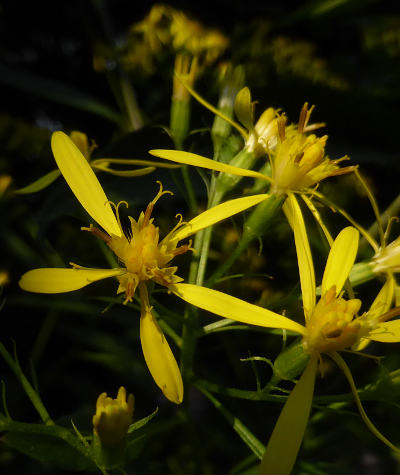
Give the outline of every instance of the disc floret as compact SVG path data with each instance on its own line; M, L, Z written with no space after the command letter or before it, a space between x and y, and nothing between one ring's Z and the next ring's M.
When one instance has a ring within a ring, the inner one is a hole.
M131 301L140 282L153 280L164 287L184 280L176 275L177 266L167 266L175 256L191 250L191 243L177 247L178 241L174 236L175 231L183 225L181 215L178 223L166 237L160 241L159 236L159 228L153 224L154 220L151 216L154 206L161 196L174 193L167 190L163 190L161 182L158 182L160 188L157 194L137 220L129 216L130 228L127 233L123 231L119 216L119 206L124 203L127 207L127 202L121 202L114 206L121 232L120 236L108 235L94 227L81 229L90 231L104 240L113 251L124 266L127 272L118 277L119 285L117 293L125 292L126 296L124 304Z
M306 330L303 340L303 347L307 353L314 354L325 353L335 351L340 351L352 347L359 338L361 323L356 316L361 306L361 301L357 299L344 300L340 295L336 298L336 286L332 286L321 298L317 304L310 318L306 324Z

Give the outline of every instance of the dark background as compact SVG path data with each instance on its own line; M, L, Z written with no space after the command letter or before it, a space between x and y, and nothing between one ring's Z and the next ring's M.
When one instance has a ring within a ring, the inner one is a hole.
M193 423L197 428L196 456L174 408L163 400L143 364L138 335L138 320L136 311L116 304L110 312L100 313L107 305L99 296L114 295L112 286L99 284L95 289L52 298L50 305L45 297L22 294L17 285L19 276L29 268L72 261L95 266L102 250L90 247L90 235L76 239L76 229L87 219L61 180L39 194L23 196L6 195L0 202L1 223L1 267L10 273L10 284L3 289L2 341L10 351L14 340L22 366L29 375L33 364L39 379L41 394L55 420L68 426L71 416L83 431L89 431L95 400L102 390L114 395L121 384L136 394L136 417L143 417L159 406L161 422L130 473L225 473L250 454L247 448L198 392L190 393ZM348 154L354 164L359 163L383 210L399 193L398 127L400 68L400 15L398 9L383 1L305 2L286 1L205 1L201 2L169 2L210 27L220 28L232 41L224 58L245 66L247 84L257 105L256 116L269 106L281 107L295 123L304 101L317 105L312 120L327 122L328 152L332 159ZM98 44L123 44L130 26L144 17L154 2L86 1L60 2L2 1L0 12L0 174L11 174L14 188L20 188L54 168L49 142L52 130L82 130L98 142L97 157L105 153L146 159L148 149L173 147L167 136L154 125L168 125L172 68L170 64L149 77L131 71L130 76L146 125L141 131L125 133L115 123L69 102L71 90L119 110L106 75L93 70L93 54ZM386 448L368 434L357 417L343 418L339 422L329 414L321 423L315 422L305 450L305 462L297 473L394 474L397 466ZM266 350L264 337L252 333L213 338L199 348L199 373L229 386L248 388L254 383L252 376L237 359ZM225 403L265 442L276 416L267 404L225 399ZM374 221L369 204L353 183L344 178L343 185L334 180L323 187L367 227ZM135 212L152 199L155 178L131 181L102 175L102 184L113 197L130 193ZM0 459L6 473L68 473L51 464L42 466L2 444ZM14 377L4 368L8 408L17 421L35 422L37 417ZM215 105L219 93L211 70L196 83L196 90ZM297 60L277 60L277 37L298 47ZM193 104L192 129L209 127L213 116L197 104ZM211 154L209 136L196 135L186 144L199 153ZM320 385L327 394L349 391L336 371L334 380ZM362 385L379 372L372 363L370 375L365 373L366 364L351 360ZM178 191L175 198L160 204L159 214L187 206ZM380 424L396 400L383 407L378 403L367 408ZM277 254L286 252L277 236L266 239L265 247L276 246ZM384 432L399 441L395 416ZM388 369L398 369L398 357L388 354ZM296 285L297 275L286 278L288 290ZM266 352L270 358L279 351L278 343ZM272 257L269 270L283 263ZM174 186L170 176L162 172L168 186ZM199 198L205 193L201 185L196 185Z

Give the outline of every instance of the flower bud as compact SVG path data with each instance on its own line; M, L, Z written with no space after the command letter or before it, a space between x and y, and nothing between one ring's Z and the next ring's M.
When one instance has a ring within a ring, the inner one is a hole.
M118 446L123 442L127 434L128 428L132 421L134 404L134 396L130 393L127 399L125 387L120 387L116 399L107 396L105 392L98 397L96 405L96 413L93 417L93 421L94 431L100 440L102 445L109 446Z

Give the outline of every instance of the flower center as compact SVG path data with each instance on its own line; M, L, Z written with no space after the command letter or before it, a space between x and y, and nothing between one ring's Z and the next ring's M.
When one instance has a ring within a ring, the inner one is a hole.
M90 231L105 241L126 268L127 272L117 278L120 284L117 293L125 292L126 296L125 303L131 301L139 283L148 280L153 280L161 285L167 286L184 280L174 274L178 267L166 267L176 255L182 254L191 249L191 243L177 247L178 241L174 236L174 231L183 224L181 216L179 222L163 240L159 241L159 228L154 225L151 216L154 206L160 197L165 194L173 194L169 191L163 191L161 183L159 182L160 189L156 196L148 205L145 212L141 213L137 221L129 216L131 227L130 232L121 236L111 236L96 228L92 227L83 229ZM123 203L127 205L127 202L120 202L115 208L118 222L122 231L118 210L119 206Z
M361 301L357 299L345 300L340 297L336 297L336 289L334 285L321 298L317 304L311 317L306 325L306 332L303 338L303 346L306 352L311 354L344 350L351 347L359 338L359 332L361 325L357 318L354 318L361 306Z

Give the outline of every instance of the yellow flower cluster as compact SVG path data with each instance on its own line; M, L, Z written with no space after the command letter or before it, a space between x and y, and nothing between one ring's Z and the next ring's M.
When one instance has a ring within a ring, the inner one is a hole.
M368 428L389 447L397 450L374 426L364 412L349 369L339 353L343 351L361 351L372 341L388 343L400 342L399 308L391 309L397 287L393 274L400 271L400 237L387 245L383 236L380 247L362 228L344 227L333 240L309 197L318 196L316 189L325 178L356 172L357 166L340 167L340 162L348 158L330 159L326 152L327 135L318 136L313 132L323 124L309 124L313 108L304 103L297 124L289 124L285 115L270 106L255 121L255 106L248 88L241 89L236 96L234 109L238 122L226 117L198 96L192 88L199 66L213 62L227 46L227 39L217 31L207 29L171 7L156 4L145 19L131 28L132 37L141 38L130 61L140 50L155 54L168 44L176 54L173 100L182 101L189 93L235 128L242 138L242 149L229 161L219 161L185 151L169 150L150 150L151 155L182 165L194 166L212 171L211 188L215 194L209 201L210 207L187 222L177 214L178 223L162 238L153 217L154 206L162 196L173 192L164 190L159 181L159 191L137 218L129 217L129 227L122 227L119 210L124 201L116 205L108 199L93 170L101 170L127 177L151 172L161 163L135 160L125 162L146 167L141 170L121 172L112 168L112 164L121 164L121 160L108 158L92 160L93 142L90 146L86 134L75 131L68 136L60 131L52 135L52 149L58 168L54 177L62 175L79 202L95 223L81 228L105 242L116 257L118 265L110 269L86 268L74 263L71 268L46 268L29 270L20 278L20 287L26 291L53 294L75 291L102 279L113 278L118 282L117 294L124 294L123 304L128 306L136 298L140 307L140 339L145 361L152 377L167 399L176 404L183 401L184 387L178 363L158 322L152 304L152 284L157 284L189 304L227 319L261 327L287 330L299 335L299 344L307 362L298 382L287 399L268 443L261 465L261 475L288 475L293 468L303 437L311 409L314 387L319 364L325 355L335 361L348 379L361 415ZM271 202L281 207L294 234L305 324L278 313L211 288L184 282L173 262L175 257L193 250L191 241L180 242L238 213ZM106 446L117 446L124 440L132 420L134 398L121 387L115 400L103 393L99 396L93 421L95 436ZM354 298L347 284L357 256L360 231L376 251L369 263L373 273L385 275L384 284L368 309L362 309L362 300ZM299 198L303 200L319 221L331 247L327 259L320 287L317 287L311 250ZM257 193L225 201L223 196L231 191L242 177L254 179Z

